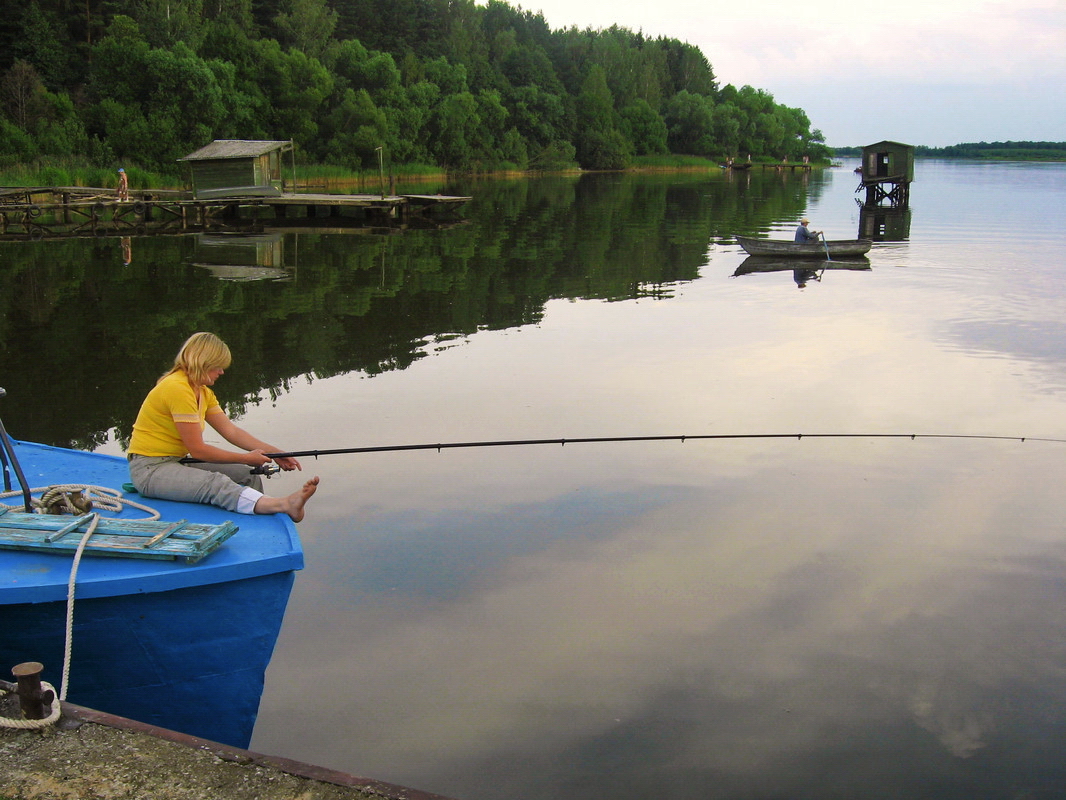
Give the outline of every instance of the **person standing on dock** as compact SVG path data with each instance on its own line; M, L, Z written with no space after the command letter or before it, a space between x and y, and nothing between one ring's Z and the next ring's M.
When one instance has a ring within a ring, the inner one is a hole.
M795 242L800 243L808 243L817 241L822 232L820 231L810 231L808 227L809 223L809 219L803 218L795 233Z
M118 179L117 198L119 202L129 202L129 195L128 176L123 168L118 168Z
M247 469L261 467L273 461L285 471L302 469L296 458L266 455L281 451L235 425L222 410L211 388L232 362L229 347L213 333L201 332L193 334L182 346L171 370L159 379L142 404L134 425L128 455L131 480L137 491L145 497L215 505L234 512L248 514L287 513L295 523L304 519L305 505L318 488L318 476L306 481L300 489L285 497L273 497L263 494L261 477ZM204 425L209 425L224 439L243 453L210 445L203 440ZM182 463L186 455L198 460L194 463Z

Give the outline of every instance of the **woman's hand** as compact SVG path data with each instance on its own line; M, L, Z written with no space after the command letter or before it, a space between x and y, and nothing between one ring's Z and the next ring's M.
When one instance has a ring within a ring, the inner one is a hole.
M246 452L242 462L253 467L258 467L268 463L272 460L266 454L264 450L260 449L254 449Z
M272 460L285 471L302 470L302 467L297 459L290 457L277 457Z

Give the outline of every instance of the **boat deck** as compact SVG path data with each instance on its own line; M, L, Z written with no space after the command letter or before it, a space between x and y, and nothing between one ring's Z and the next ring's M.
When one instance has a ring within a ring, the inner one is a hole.
M80 564L77 579L77 596L87 598L163 591L263 576L303 568L303 551L294 525L286 515L240 515L211 506L146 499L132 492L126 496L159 512L164 525L183 521L202 530L214 529L217 540L207 557L159 559L85 557ZM30 487L38 488L63 484L84 484L122 491L129 478L127 462L124 458L15 441L14 450ZM0 549L0 604L49 602L66 598L71 566L70 547L32 550ZM10 509L0 520L24 513L21 494L2 500ZM113 517L124 521L143 520L149 515L141 509L128 507ZM57 516L50 519L72 522L77 518ZM58 540L76 539L81 535L73 533ZM46 521L41 526L56 524Z

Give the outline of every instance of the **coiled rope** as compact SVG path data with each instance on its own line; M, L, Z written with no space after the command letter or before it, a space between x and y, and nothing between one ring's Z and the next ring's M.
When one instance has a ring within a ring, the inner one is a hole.
M75 504L91 502L93 508L119 513L126 506L148 512L146 519L158 520L161 515L157 510L124 497L120 491L100 486L80 484L60 484L47 487L39 487L30 490L31 495L41 493L41 499L31 498L35 513L56 513L55 509L72 513L84 513L88 506L79 507ZM64 657L62 671L61 689L58 693L50 683L42 681L40 686L53 694L49 715L41 720L17 719L0 716L0 727L27 730L40 729L56 723L61 715L61 704L66 699L72 651L73 614L77 573L84 550L99 523L101 514L94 512L75 552L68 581ZM21 491L0 492L0 498L23 495ZM25 508L21 505L12 506L0 502L0 506L10 509ZM0 696L6 693L0 690Z
M121 491L102 486L72 483L33 488L29 490L31 495L41 494L41 499L31 497L34 513L54 513L52 509L58 508L61 513L84 513L72 509L70 496L80 492L85 501L91 502L93 508L114 513L120 513L124 507L136 508L149 514L145 519L158 520L161 516L160 512L148 506L124 497ZM6 498L23 495L21 489L0 493L0 501ZM14 511L23 508L22 504L13 505L1 502L0 506Z

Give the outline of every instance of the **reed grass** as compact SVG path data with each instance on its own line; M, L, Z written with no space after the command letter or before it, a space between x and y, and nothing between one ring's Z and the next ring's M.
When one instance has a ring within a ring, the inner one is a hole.
M719 166L719 161L705 157L699 156L675 154L658 154L654 155L635 156L630 166L635 169L677 169L710 168Z
M116 188L118 181L118 165L111 167L91 166L73 159L53 158L43 158L32 162L14 164L0 167L0 186L11 187L71 187ZM131 188L150 189L181 188L183 180L175 175L167 175L144 170L134 165L125 166Z

